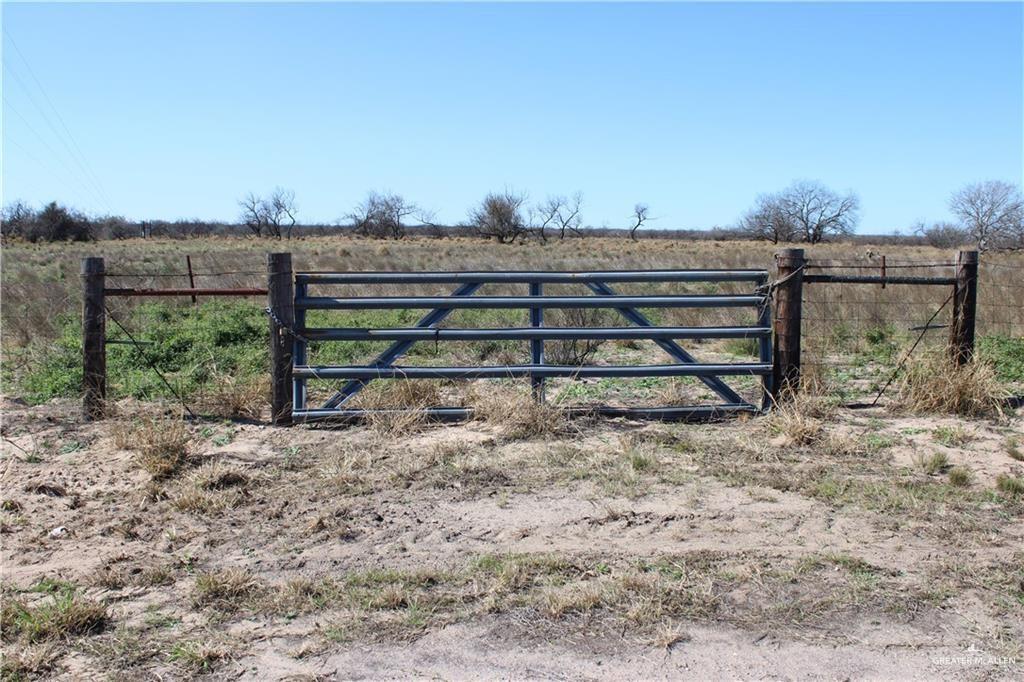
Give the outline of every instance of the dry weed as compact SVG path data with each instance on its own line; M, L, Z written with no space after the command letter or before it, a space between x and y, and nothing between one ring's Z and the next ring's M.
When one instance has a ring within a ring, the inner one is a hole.
M196 579L192 597L193 606L197 608L210 607L225 611L235 611L240 609L263 592L265 588L260 581L250 573L241 569L234 568L201 574Z
M179 493L174 497L173 504L180 511L208 514L218 512L237 504L244 488L249 484L250 480L248 476L234 468L219 462L212 462L199 467L190 475Z
M564 431L568 423L566 412L555 404L535 401L528 391L514 389L489 383L485 388L474 384L468 392L467 403L473 410L473 418L487 423L497 428L505 438L514 440L553 435Z
M224 374L218 374L209 382L215 387L213 391L204 395L198 404L204 414L231 419L260 419L265 409L269 406L270 380L268 375L262 375L239 378Z
M429 420L427 408L439 406L442 402L440 387L436 381L405 379L381 380L365 388L353 402L353 406L367 410L364 420L374 431L394 437L413 433L421 429Z
M796 445L812 445L821 441L825 436L825 423L834 413L834 405L820 395L807 391L793 394L789 397L776 403L766 418L764 423L770 434L784 437L788 443Z
M189 459L188 447L190 436L186 423L180 418L143 417L132 421L120 421L115 423L112 429L112 436L115 447L135 452L142 467L156 479L166 478L177 472Z
M1008 395L1007 389L1000 384L993 368L988 364L978 360L959 367L952 364L944 354L934 353L908 363L897 385L892 407L905 409L917 413L942 413L973 417L1003 417L1003 404Z

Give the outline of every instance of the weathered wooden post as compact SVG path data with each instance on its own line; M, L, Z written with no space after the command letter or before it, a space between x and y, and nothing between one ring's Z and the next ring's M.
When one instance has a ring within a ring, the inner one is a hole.
M269 317L271 380L271 420L274 425L291 425L292 399L292 355L293 341L290 330L294 325L294 284L291 253L269 253L267 257L268 283L268 306L271 313Z
M88 421L102 419L105 415L106 400L105 303L105 266L103 257L89 257L81 260L81 274L83 285L83 309L82 328L83 350L83 418Z
M959 251L957 261L956 284L954 289L952 319L950 333L950 352L953 363L958 366L968 363L973 359L974 353L979 255L978 251Z
M803 249L791 248L782 250L776 255L777 267L776 287L774 293L775 306L774 323L774 362L772 388L774 400L778 401L799 390L800 380L802 293L804 268L805 262Z

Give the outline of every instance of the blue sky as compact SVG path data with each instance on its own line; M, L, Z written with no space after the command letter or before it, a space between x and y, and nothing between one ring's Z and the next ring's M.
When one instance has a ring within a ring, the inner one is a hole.
M634 202L648 202L657 228L703 228L733 223L757 195L805 177L860 194L863 233L907 229L915 219L944 219L949 193L966 183L986 179L1022 182L1024 14L1020 3L986 4L210 4L30 5L3 3L3 199L40 203L53 198L92 212L139 218L235 219L239 196L281 186L295 190L303 221L334 221L374 188L397 191L449 222L463 220L470 205L492 189L514 188L539 201L551 193L585 193L584 219L591 225L625 226Z

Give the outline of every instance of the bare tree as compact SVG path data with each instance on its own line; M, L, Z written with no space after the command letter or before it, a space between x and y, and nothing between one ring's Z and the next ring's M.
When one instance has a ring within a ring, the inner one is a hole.
M487 195L478 207L472 208L469 214L469 223L482 236L495 239L500 243L511 243L529 232L529 227L522 214L523 206L526 200L525 195L506 190L502 193L492 193Z
M819 182L801 181L795 183L781 194L783 208L788 218L794 222L805 243L816 244L831 236L846 236L853 233L858 218L859 202L858 198L852 194L841 196L827 188Z
M1003 248L1024 248L1024 203L1019 187L1000 181L987 181L966 186L951 197L950 209L960 220L962 225L977 243L980 250Z
M36 212L29 206L21 200L17 200L4 207L0 213L0 235L6 238L25 236L28 230L28 226L35 220Z
M629 230L630 240L637 241L636 233L641 226L649 219L649 207L645 204L638 203L634 207L632 219L634 223Z
M552 223L556 223L565 201L563 197L549 197L547 200L538 206L536 211L538 215L535 226L532 228L542 242L547 243L547 237L546 230ZM531 214L530 224L533 225L534 221Z
M266 236L280 239L285 236L290 239L292 231L296 223L297 208L293 191L276 188L267 198L262 198L251 192L238 202L241 209L240 221L256 236Z
M846 236L853 233L858 219L859 201L855 194L839 195L818 182L798 181L780 193L760 196L755 207L740 221L740 229L749 236L764 239L770 239L775 242L797 240L813 244L819 243L832 236Z
M797 229L795 224L783 209L783 203L779 195L771 194L759 196L754 207L741 219L737 229L741 235L753 239L769 240L775 243L793 241L797 233Z
M557 215L557 219L560 230L559 239L565 239L566 232L570 231L576 234L581 234L581 228L582 220L581 215L582 199L582 192L576 192L571 199L562 201L562 206Z
M972 240L969 232L955 224L948 222L937 222L927 226L924 222L918 222L913 228L913 233L921 236L928 245L939 248L951 248L964 245Z
M406 235L406 228L403 222L408 217L422 213L419 207L406 201L402 196L392 193L370 192L365 200L358 205L353 213L348 216L359 234L370 237L381 238L392 238L397 239Z

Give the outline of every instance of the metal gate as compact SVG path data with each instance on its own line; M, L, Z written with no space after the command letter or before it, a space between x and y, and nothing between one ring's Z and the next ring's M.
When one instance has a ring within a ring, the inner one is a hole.
M767 405L772 382L771 313L764 286L769 274L764 270L635 270L595 272L389 272L299 273L295 274L292 418L297 421L326 419L350 421L366 416L368 410L351 407L350 400L371 381L382 379L450 379L521 378L530 380L537 400L544 400L544 381L553 378L615 377L697 377L723 402L719 404L660 407L586 407L586 413L663 420L705 420L742 412L758 412ZM545 362L544 341L565 339L652 340L672 358L672 364L638 365L558 365ZM420 340L438 344L449 341L496 341L519 340L530 342L529 364L486 366L407 366L395 364ZM306 327L307 310L393 310L420 309L429 310L413 326L392 328ZM656 326L641 310L656 308L732 308L755 307L758 317L755 326ZM391 341L391 345L366 366L309 366L309 342L349 342L353 341ZM757 339L758 362L708 364L699 362L677 342L698 339ZM454 310L469 309L529 309L530 327L500 328L449 328L441 325ZM642 283L653 286L669 283L717 283L750 282L751 293L739 294L622 295L612 287L622 283ZM545 309L600 308L615 310L631 327L549 327L544 324ZM332 286L410 285L455 285L448 296L330 296ZM761 376L762 399L760 406L743 398L723 377ZM308 406L307 382L311 379L343 381L331 397L318 407ZM472 408L435 406L425 410L433 419L458 420L472 417ZM486 285L525 285L527 295L477 295ZM581 295L544 295L544 285L577 284L590 291Z

